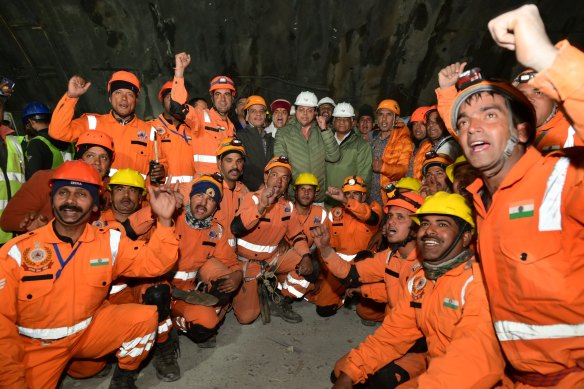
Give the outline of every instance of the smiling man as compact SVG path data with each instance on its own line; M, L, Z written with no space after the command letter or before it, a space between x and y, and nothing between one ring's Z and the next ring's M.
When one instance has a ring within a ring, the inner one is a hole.
M406 286L402 290L392 310L388 313L379 329L339 361L335 367L336 382L334 388L352 388L353 383L363 382L370 376L391 362L403 356L421 336L427 339L429 364L426 372L415 378L407 387L474 388L490 388L502 378L504 363L493 329L480 270L474 260L470 245L475 226L470 209L460 195L441 192L428 198L411 218L420 225L417 234L417 245L422 266L412 272Z

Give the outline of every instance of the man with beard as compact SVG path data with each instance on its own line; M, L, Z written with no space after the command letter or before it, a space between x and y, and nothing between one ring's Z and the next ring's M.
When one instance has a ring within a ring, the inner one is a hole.
M194 181L189 196L189 200L183 211L176 218L176 230L181 238L177 268L172 283L178 289L185 292L198 289L198 285L203 284L202 289L216 298L211 304L205 301L195 304L174 298L172 304L173 324L202 348L215 347L218 329L230 305L233 296L239 288L243 280L242 266L229 244L225 228L212 217L221 202L223 185L221 176L217 174L212 175L203 175ZM173 354L175 361L178 355Z
M330 249L330 242L322 241L320 249L327 266L340 281L352 293L357 292L364 298L373 300L384 305L384 312L369 312L369 316L363 316L364 310L357 311L363 320L382 321L385 316L395 305L403 288L407 286L408 277L420 266L415 241L418 225L411 220L410 215L416 212L420 207L424 200L421 196L414 192L402 192L398 188L385 207L387 219L382 231L390 245L387 249L352 264L345 261ZM387 365L367 379L367 383L372 387L382 386L390 387L389 382L393 382L394 387L398 382L396 377L404 376L414 377L422 373L426 368L425 355L425 339L420 338L410 349L406 355ZM322 234L323 228L319 230L315 229L315 234Z
M90 215L98 209L102 180L95 168L82 161L68 161L57 168L51 181L51 202L55 217L50 224L14 239L3 246L0 256L0 299L0 341L4 355L0 362L0 382L8 387L55 388L70 360L100 358L116 350L118 362L109 388L133 387L141 361L146 357L154 341L158 315L155 307L135 304L113 305L105 301L113 279L120 276L137 277L150 277L162 275L171 269L177 260L178 240L174 233L172 218L177 203L173 194L168 188L149 189L151 210L158 215L158 226L148 243L131 241L116 230L91 226L88 222Z
M422 169L426 157L426 153L432 149L432 144L427 135L426 121L426 113L432 107L418 107L412 114L410 118L411 135L413 146L413 151L408 170L407 177L412 177L421 182L423 178Z
M399 121L400 109L398 103L394 100L387 99L380 102L375 113L376 117L376 122L379 127L379 135L372 141L373 160L372 166L373 174L372 182L369 199L380 204L385 204L386 198L384 189L389 183L397 181L406 175L413 148L408 129L405 124Z
M243 183L252 191L258 190L263 181L263 169L273 155L274 149L274 138L264 131L267 106L264 99L260 96L252 95L247 99L247 103L244 108L246 113L246 117L249 124L244 128L237 132L237 138L241 141L247 152L247 156L242 179Z
M244 285L234 299L235 315L241 324L250 324L260 315L260 303L258 293L258 282L263 282L267 272L275 274L278 278L278 288L272 296L270 312L288 322L297 323L302 321L302 317L292 310L291 305L294 299L303 297L310 284L305 277L313 274L313 267L306 237L300 225L291 222L293 204L283 197L288 187L291 178L292 168L287 158L279 157L271 160L265 167L264 186L260 191L248 193L242 200L235 218L231 224L231 230L237 238L237 247L238 259L244 263ZM293 248L287 250L277 250L284 237Z
M179 120L183 121L191 128L193 156L196 174L210 174L216 171L217 160L215 152L221 140L234 135L234 126L228 116L231 110L236 91L234 82L228 76L218 76L211 79L209 91L213 107L209 109L191 106L186 103L188 96L184 84L184 71L190 65L191 57L185 52L175 55L175 70L171 95L171 113Z
M488 302L479 267L470 248L475 225L471 210L460 195L441 192L427 199L411 218L420 225L417 235L417 245L422 266L412 272L406 286L401 289L392 309L387 315L379 329L337 362L334 371L337 378L334 389L352 388L354 383L361 383L388 364L400 358L422 337L427 339L429 364L426 371L408 383L406 387L475 388L491 388L503 377L504 363L490 317ZM398 377L379 387L394 387L412 378L400 372ZM316 245L327 238L326 233L320 238L315 236Z
M426 124L428 137L432 145L432 150L440 154L446 155L453 161L463 153L458 143L448 132L444 122L438 111L436 106L432 106L426 113Z
M272 114L272 122L268 127L264 130L275 138L277 131L285 125L286 125L290 116L291 104L288 100L282 99L274 100L270 106L270 110Z
M107 88L109 99L112 108L109 114L85 114L77 119L73 119L75 108L79 98L87 92L92 83L75 74L69 81L67 91L55 108L49 127L49 135L56 139L68 142L75 141L87 130L98 130L107 134L113 139L117 158L112 163L111 174L121 168L130 168L139 172L145 176L149 174L153 180L163 179L166 175L165 166L161 163L156 164L150 170L150 161L155 161L154 143L149 140L152 129L150 125L137 118L135 111L140 90L140 82L134 74L126 71L119 71L114 73L108 83ZM161 153L159 160L164 163L164 157Z
M332 114L334 109L336 105L333 99L329 97L324 97L318 101L317 108L317 114L325 119L327 127L332 128L332 122L333 118Z

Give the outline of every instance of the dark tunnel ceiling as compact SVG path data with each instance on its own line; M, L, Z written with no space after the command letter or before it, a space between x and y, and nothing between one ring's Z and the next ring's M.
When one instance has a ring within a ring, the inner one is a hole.
M520 69L512 54L494 46L486 27L488 19L525 2L456 0L398 1L284 0L280 1L178 0L77 0L2 0L0 4L0 74L16 79L16 94L7 102L7 109L18 115L26 101L38 99L53 107L65 91L68 78L74 74L81 74L93 82L92 89L79 101L79 112L102 112L107 110L106 83L113 70L126 69L137 73L143 85L138 111L144 117L161 112L156 96L162 83L171 77L175 52L186 51L192 55L192 64L186 76L191 94L205 96L209 80L215 75L224 73L235 78L240 94L260 94L269 101L279 97L293 100L301 90L312 90L320 97L328 95L339 101L374 104L384 98L394 98L400 102L403 112L408 113L418 105L434 103L437 71L445 65L463 58L492 76L509 78ZM567 38L578 47L584 47L584 8L579 0L542 0L537 3L553 41Z

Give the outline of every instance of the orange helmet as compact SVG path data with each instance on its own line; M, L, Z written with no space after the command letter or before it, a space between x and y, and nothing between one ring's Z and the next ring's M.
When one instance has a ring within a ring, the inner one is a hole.
M448 155L434 152L435 151L431 151L426 153L427 157L423 164L422 171L423 176L425 176L429 168L433 166L439 166L446 170L446 168L454 162Z
M216 151L216 156L219 157L226 153L236 152L240 154L245 157L246 155L245 149L241 141L235 137L229 137L222 140L218 147Z
M288 158L284 156L279 156L281 157L275 157L270 160L264 169L265 174L266 173L271 169L275 167L283 167L287 168L291 173L292 171L292 167L290 163Z
M422 107L418 107L412 114L410 118L410 123L417 122L425 122L426 113L431 109L431 107L423 106Z
M129 89L133 91L137 96L140 91L140 83L137 77L133 73L125 71L116 71L112 76L108 83L108 94L112 93L118 89Z
M100 146L108 150L113 154L114 152L114 147L112 138L107 134L101 131L97 130L88 130L81 134L78 139L76 145L76 149L78 153L81 145L91 145Z
M376 110L377 111L381 109L387 109L391 111L397 115L400 115L400 108L398 103L394 100L390 99L387 99L380 102Z
M102 181L98 172L93 166L83 161L77 160L73 161L67 161L56 168L50 182L52 188L54 181L59 180L71 181L75 183L94 185L98 187L101 192L102 188Z
M160 90L158 94L158 100L161 104L162 102L166 91L170 91L172 89L173 83L172 81L168 81L164 83ZM187 99L188 101L188 96Z
M236 91L235 85L232 79L226 76L217 76L211 80L209 92L211 93L215 90L220 89L227 89L231 90L232 95L235 95Z
M367 191L367 186L363 179L360 177L355 175L353 176L346 177L343 183L342 190L344 192L351 192L356 191L364 193L368 192Z
M267 106L265 101L262 97L255 95L253 95L248 97L248 100L246 104L243 109L246 110L251 106L254 105L260 105L264 106L265 109L267 109Z
M397 191L396 195L387 202L384 208L386 214L391 206L397 206L405 209L413 213L417 211L424 202L424 198L416 192L409 192L401 193Z

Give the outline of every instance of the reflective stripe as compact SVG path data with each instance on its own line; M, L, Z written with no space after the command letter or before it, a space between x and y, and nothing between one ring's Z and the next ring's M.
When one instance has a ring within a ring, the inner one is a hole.
M218 161L217 160L216 156L212 155L193 155L194 162L211 163L215 163Z
M65 151L61 151L62 156L64 161L69 161L73 160L73 154L71 152Z
M112 255L112 266L114 265L117 257L119 246L121 235L120 231L115 230L111 229L113 230L109 230L110 234L110 248Z
M119 169L111 168L110 167L109 176L109 177L113 176L118 170ZM140 173L142 177L146 180L147 176L148 175Z
M17 181L23 183L25 180L25 175L21 173L17 172L6 172L6 174L8 178L9 181ZM0 181L5 181L5 179L4 175L0 175Z
M565 142L563 146L565 148L574 147L575 143L574 142L575 129L571 125L568 129L568 134Z
M172 322L170 318L167 318L164 322L160 323L159 322L158 330L158 334L165 333L169 331L172 326Z
M136 358L142 354L145 350L147 351L151 349L154 340L156 336L156 332L151 332L153 333L148 334L143 337L138 337L128 342L124 342L120 348L117 356L119 360L119 358L128 356Z
M340 258L347 262L349 262L353 260L355 258L356 254L352 255L349 255L341 253L337 253Z
M520 340L553 339L564 339L584 336L584 323L576 324L563 324L541 325L530 324L508 321L496 321L494 324L498 339L501 341Z
M329 212L328 217L328 218L331 222L333 221L333 217L332 212Z
M463 307L465 304L465 295L468 284L474 280L474 276L472 274L467 280L463 286L461 293L461 301Z
M301 298L304 294L297 290L286 282L284 282L281 287L282 289L287 291L293 295L297 298Z
M327 214L326 210L323 207L322 211L321 220L321 224L326 220Z
M8 255L14 259L17 263L19 267L20 265L21 267L22 255L20 251L16 245L13 245L8 252Z
M196 278L197 272L198 271L191 272L177 271L175 275L174 276L175 279L179 279L185 281Z
M81 331L86 329L92 321L92 316L83 321L76 324L70 327L63 327L47 329L35 329L18 326L18 330L20 334L31 338L47 340L54 340L63 338L77 333Z
M561 216L561 202L562 194L570 161L569 158L563 157L556 162L553 170L548 179L542 203L539 209L539 223L538 227L539 231L560 231L562 223Z
M211 123L211 119L209 114L207 110L205 110L203 111L204 115L204 119L205 123Z
M193 176L186 176L188 175L182 176L172 176L168 175L171 177L171 182L169 183L177 183L175 182L184 183L188 183L192 181L193 180Z
M97 118L93 115L87 115L88 123L88 129L91 130L95 130L97 126Z
M304 279L299 279L293 278L289 273L287 276L287 282L292 284L296 284L299 285L304 288L308 288L310 284L310 282Z
M0 209L5 209L8 203L8 200L0 200Z
M109 293L111 295L116 294L128 287L128 285L126 284L118 284L116 285L112 285L111 289Z
M229 246L234 248L235 246L236 248L236 239L228 239L228 242Z
M252 199L255 205L258 205L259 204L259 200L257 196L256 195L252 195Z
M277 248L279 246L263 246L254 244L246 241L242 239L238 239L237 241L237 245L247 249L255 252L266 253L270 253L274 252Z

